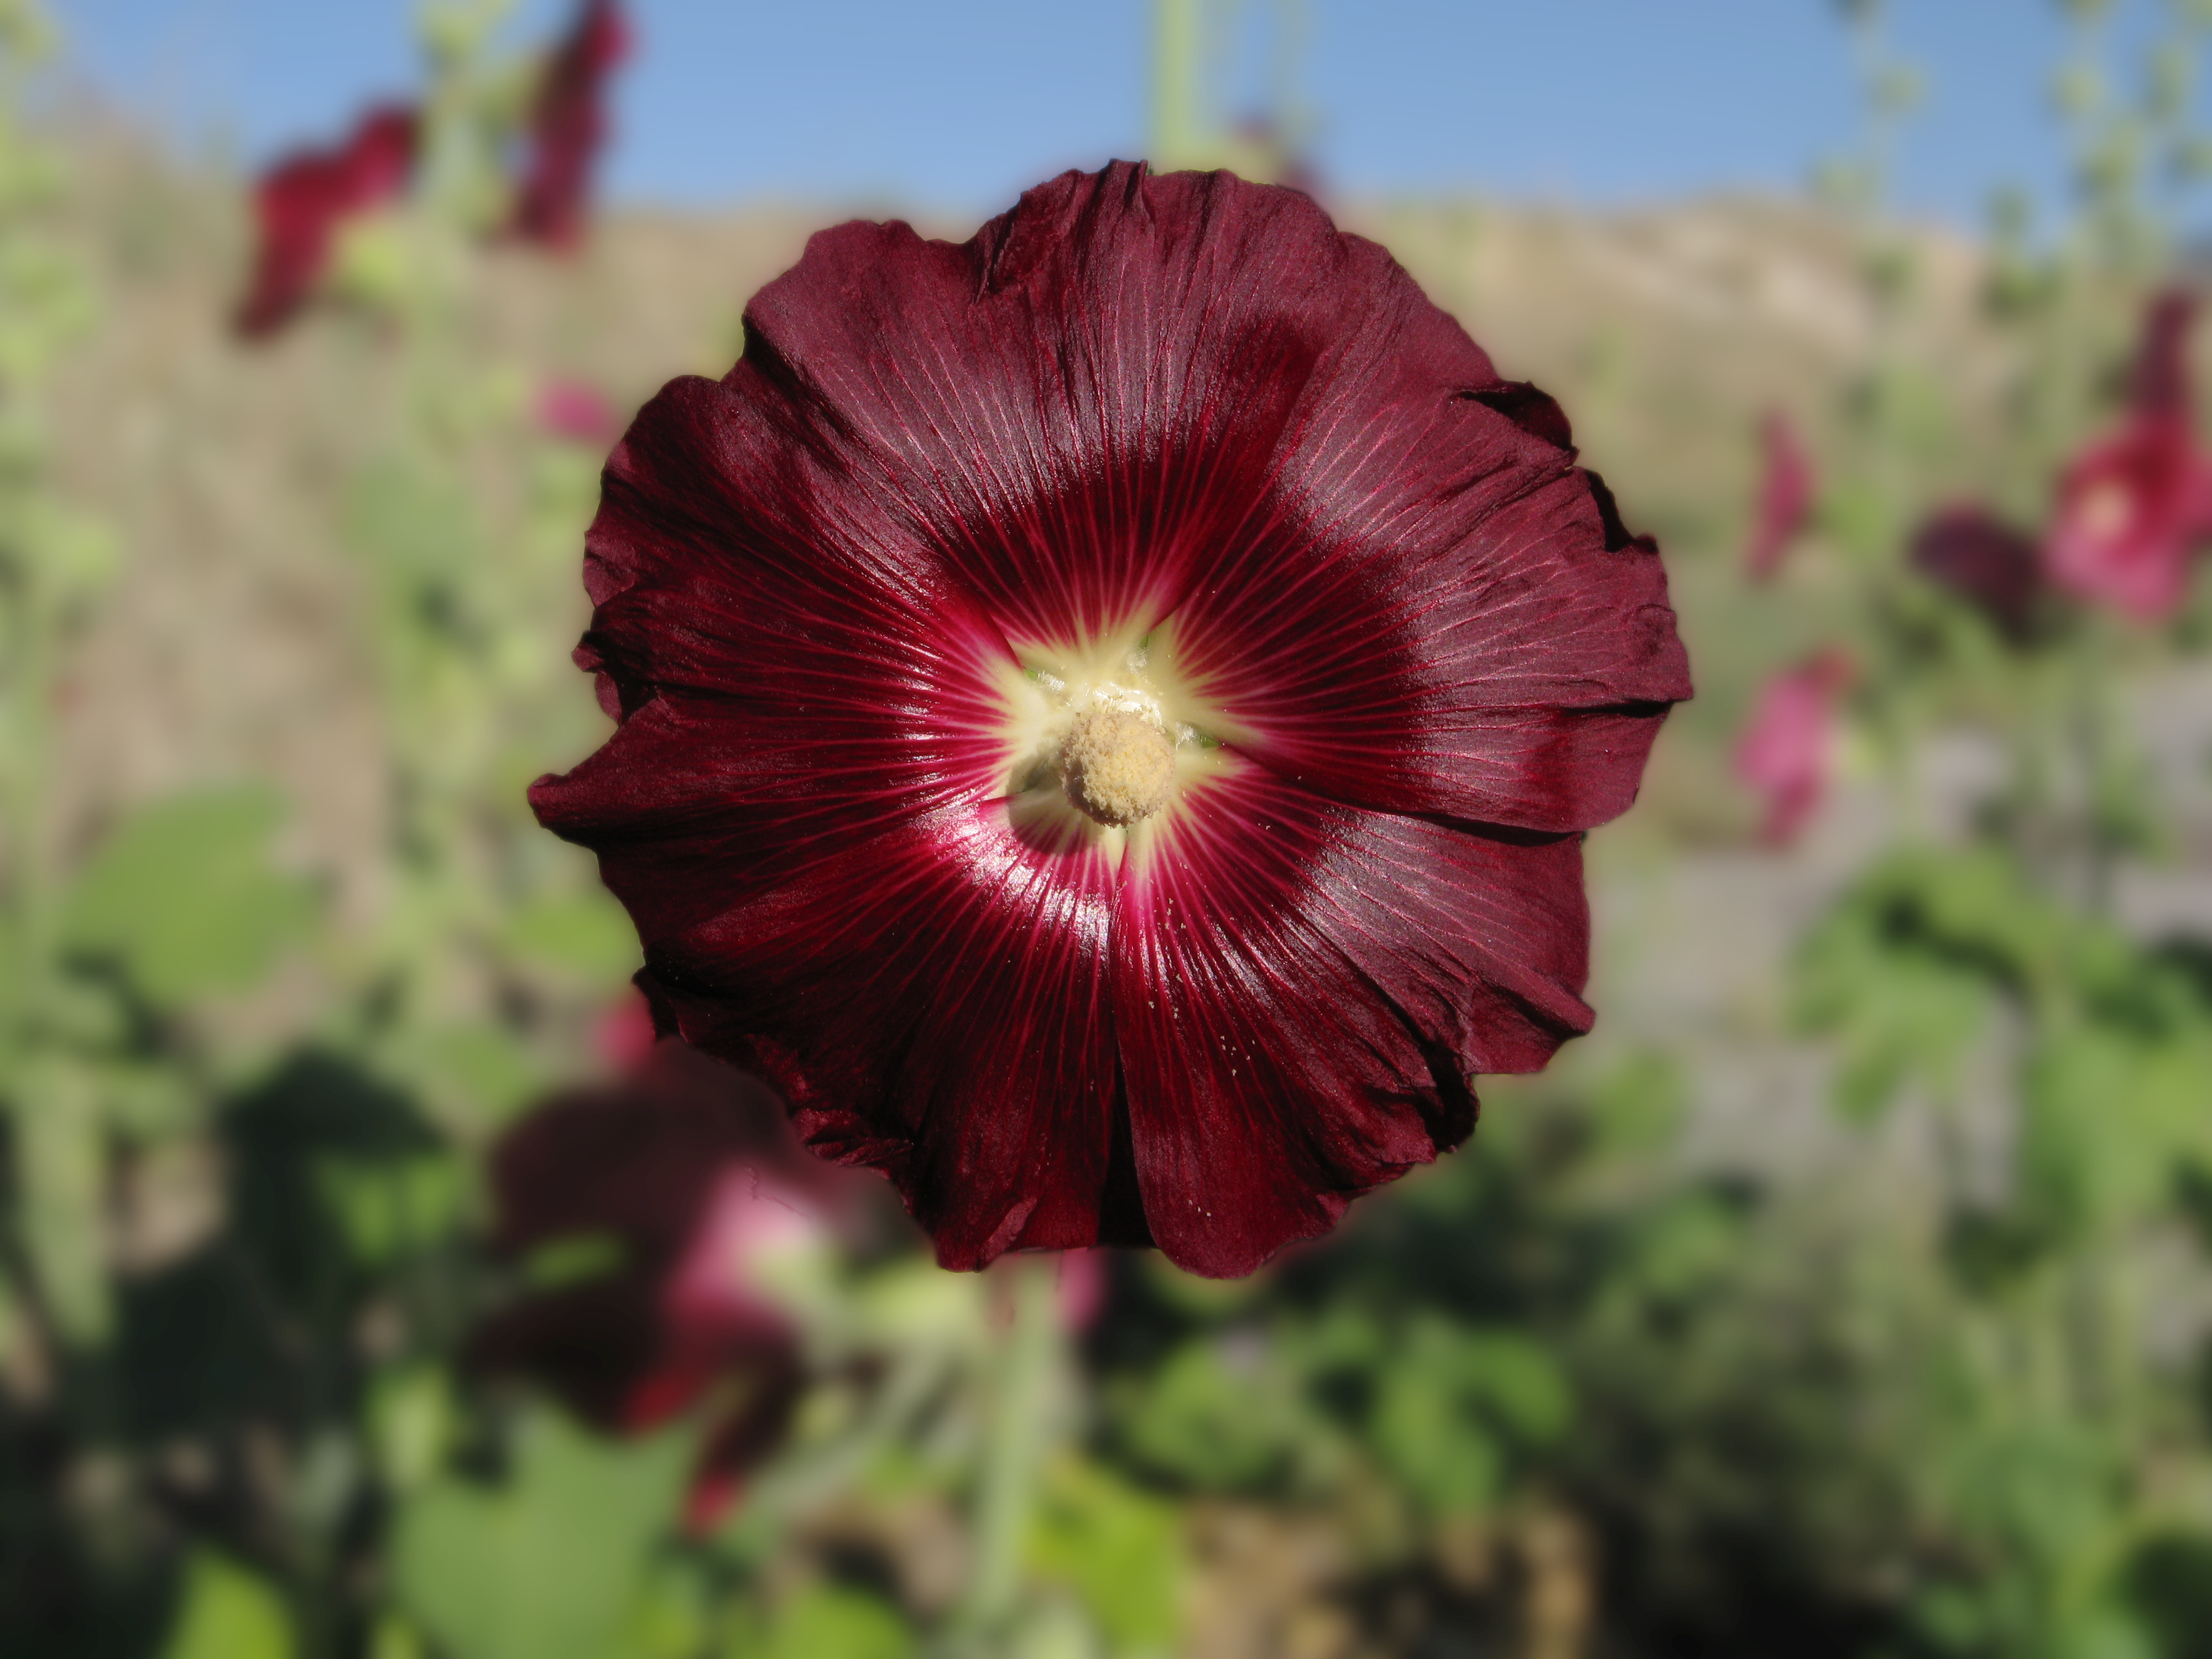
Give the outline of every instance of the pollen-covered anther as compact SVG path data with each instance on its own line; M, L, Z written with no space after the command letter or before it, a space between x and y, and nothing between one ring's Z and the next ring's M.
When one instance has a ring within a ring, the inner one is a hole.
M1061 775L1066 793L1074 805L1096 821L1111 826L1127 826L1158 812L1170 799L1175 778L1175 746L1158 720L1120 708L1090 710L1078 716L1062 745Z

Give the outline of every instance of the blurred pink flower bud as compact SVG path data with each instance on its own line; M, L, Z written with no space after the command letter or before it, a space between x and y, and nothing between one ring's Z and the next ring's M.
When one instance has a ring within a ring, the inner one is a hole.
M550 435L593 448L608 449L621 434L623 424L611 401L592 386L580 381L557 378L544 382L538 390L533 413L538 428Z
M1062 1251L1060 1257L1057 1291L1058 1313L1064 1330L1077 1334L1089 1328L1103 1311L1108 1297L1108 1266L1104 1252L1096 1249Z
M1832 648L1767 681L1733 753L1736 775L1762 797L1766 808L1759 837L1770 846L1786 847L1796 838L1825 793L1832 768L1837 734L1832 704L1854 676L1848 657Z
M628 1072L642 1066L652 1055L658 1038L650 1006L643 994L631 987L602 1013L592 1029L593 1047L599 1058L614 1070Z
M1811 511L1815 487L1810 463L1789 419L1778 410L1769 410L1761 419L1760 432L1764 465L1745 561L1747 576L1756 583L1773 575L1788 545L1804 526Z

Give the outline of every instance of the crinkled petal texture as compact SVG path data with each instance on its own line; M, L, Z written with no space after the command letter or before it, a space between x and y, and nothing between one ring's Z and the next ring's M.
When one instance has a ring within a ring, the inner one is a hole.
M816 1151L889 1173L951 1267L976 1267L1005 1249L1154 1242L1187 1268L1231 1275L1332 1224L1351 1198L1463 1139L1476 1113L1470 1073L1534 1069L1589 1022L1579 833L1627 807L1662 716L1690 688L1656 549L1624 531L1603 485L1577 468L1557 406L1492 365L1377 246L1340 233L1298 192L1122 165L1046 184L964 246L924 241L902 223L829 230L748 308L745 355L723 381L677 380L645 409L611 459L586 566L596 616L579 653L621 726L597 756L532 793L544 823L594 849L645 942L644 983L665 1025L775 1081ZM1010 793L1006 683L1028 652L1117 636L1167 641L1207 726L1206 761L1141 836L1067 834Z

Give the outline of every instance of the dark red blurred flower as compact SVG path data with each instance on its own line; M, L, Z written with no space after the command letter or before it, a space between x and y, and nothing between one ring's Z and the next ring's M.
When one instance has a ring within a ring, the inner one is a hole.
M708 1418L686 1514L695 1528L709 1526L736 1496L742 1474L779 1441L802 1383L797 1330L755 1276L768 1254L822 1238L837 1207L819 1166L795 1155L776 1108L744 1081L675 1045L666 1045L618 1085L563 1096L531 1113L497 1143L489 1161L497 1253L524 1265L564 1244L586 1253L584 1267L498 1314L476 1333L469 1352L478 1368L532 1376L592 1425L613 1433L642 1432L696 1407ZM611 1246L611 1261L589 1256Z
M537 425L548 434L593 448L609 448L620 434L623 425L611 400L594 388L579 381L555 378L540 386L533 410Z
M527 152L514 212L513 228L523 238L564 251L581 243L592 162L607 131L603 97L605 80L629 49L628 26L615 0L585 0L568 33L547 58L531 107L527 125Z
M2086 445L2064 471L2044 549L2045 568L2053 584L2087 600L2106 604L2138 621L2154 622L2172 614L2186 596L2192 556L2212 533L2212 465L2197 444L2185 346L2196 301L2179 291L2160 295L2147 308L2142 336L2128 380L2129 415L2118 430Z
M2187 355L2188 340L2198 303L2194 293L2170 289L2154 295L2145 309L2140 339L2127 376L2126 399L2130 411L2136 416L2193 417L2193 394Z
M250 337L265 337L290 319L304 305L328 266L337 232L344 221L396 198L406 187L416 151L418 123L413 110L396 106L380 106L366 113L345 143L335 150L297 151L276 163L256 186L254 203L259 242L250 289L234 319L238 331Z
M1832 648L1769 680L1761 690L1750 719L1735 747L1733 761L1737 775L1762 797L1766 805L1759 837L1771 846L1785 847L1795 840L1825 794L1832 768L1837 734L1832 704L1854 676L1848 657Z
M721 381L678 379L647 406L612 454L586 565L595 619L579 653L621 726L597 756L532 790L542 822L591 848L638 925L662 1028L770 1078L820 1155L887 1171L951 1267L975 1267L1008 1249L1154 1243L1198 1273L1243 1273L1288 1241L1327 1231L1353 1197L1459 1143L1475 1121L1470 1073L1532 1070L1589 1023L1579 832L1627 807L1662 717L1690 688L1656 549L1626 532L1601 483L1576 468L1559 407L1496 370L1378 246L1345 234L1295 191L1122 164L1049 182L958 247L867 222L829 230L747 309L745 356Z
M1747 575L1755 582L1771 577L1789 544L1803 528L1813 507L1814 487L1810 462L1789 419L1778 410L1770 410L1762 416L1760 426L1763 468L1745 560Z
M1937 511L1916 531L1911 546L1911 561L1921 572L1980 609L2007 637L2017 641L2026 638L2043 580L2038 547L2033 538L1975 504L1954 504Z

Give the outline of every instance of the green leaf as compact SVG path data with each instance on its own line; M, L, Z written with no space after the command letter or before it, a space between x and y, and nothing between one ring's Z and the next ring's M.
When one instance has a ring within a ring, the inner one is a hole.
M347 542L393 574L441 584L477 566L481 540L471 501L458 485L401 460L388 458L367 465L351 484L346 505Z
M412 1054L416 1079L444 1121L481 1127L498 1123L528 1103L546 1082L531 1054L502 1027L483 1024L449 1027L423 1035Z
M1564 1436L1574 1416L1573 1397L1565 1374L1548 1352L1529 1339L1510 1331L1475 1332L1464 1340L1462 1363L1468 1389L1491 1417L1522 1443L1534 1447L1555 1443Z
M520 911L508 923L503 941L507 951L522 962L542 965L582 980L611 986L627 979L642 959L635 930L617 901L602 889L543 900Z
M161 1653L161 1659L289 1659L295 1650L291 1627L283 1601L264 1580L213 1553L201 1551L191 1558L177 1617Z
M134 814L109 836L78 876L64 904L59 933L65 950L115 961L139 992L157 1005L177 1004L209 993L245 989L263 976L281 949L303 933L314 921L318 904L311 884L270 868L267 845L286 813L281 797L270 788L251 786L194 792L154 804Z
M1502 1496L1515 1455L1551 1443L1565 1432L1574 1406L1567 1380L1550 1355L1528 1339L1509 1331L1468 1329L1437 1316L1416 1320L1379 1379L1373 1418L1374 1438L1384 1462L1431 1512L1439 1515L1479 1514L1492 1509Z
M1071 1460L1054 1468L1044 1487L1026 1549L1030 1571L1038 1577L1064 1585L1075 1595L1117 1650L1172 1651L1179 1644L1184 1546L1179 1513L1173 1505L1136 1489L1091 1463Z
M915 1638L897 1613L879 1599L858 1589L834 1584L813 1583L799 1591L779 1610L764 1632L749 1632L728 1650L729 1659L910 1659L916 1648Z
M1383 1375L1374 1408L1373 1431L1376 1448L1387 1466L1431 1512L1439 1515L1480 1514L1494 1507L1503 1486L1504 1457L1493 1436L1466 1409L1462 1392L1452 1379L1410 1362Z
M2021 1158L2026 1192L2060 1225L2105 1228L2164 1213L2181 1194L2183 1169L2203 1167L2212 1154L2212 1044L2092 1024L2047 1036L2028 1064L2025 1079Z
M674 1433L617 1445L597 1443L550 1413L525 1419L506 1481L494 1487L447 1477L425 1487L404 1506L392 1552L401 1600L453 1659L607 1659L646 1586L653 1551L674 1516L687 1462L688 1439Z
M470 1188L470 1172L459 1160L435 1153L415 1158L373 1162L348 1158L324 1158L310 1164L311 1178L341 1228L355 1261L382 1268L438 1243L455 1231L464 1213Z
M65 1335L73 1341L95 1346L107 1340L112 1322L112 1289L103 1258L104 1212L106 1199L106 1133L99 1109L95 1075L83 1065L52 1050L34 1056L9 1083L15 1109L14 1152L21 1192L17 1222L36 1268L40 1291Z
M1188 1341L1163 1364L1127 1419L1129 1449L1140 1463L1164 1474L1209 1489L1245 1489L1268 1484L1291 1466L1309 1420L1285 1391L1281 1367L1273 1364L1258 1334L1245 1332L1224 1339Z

